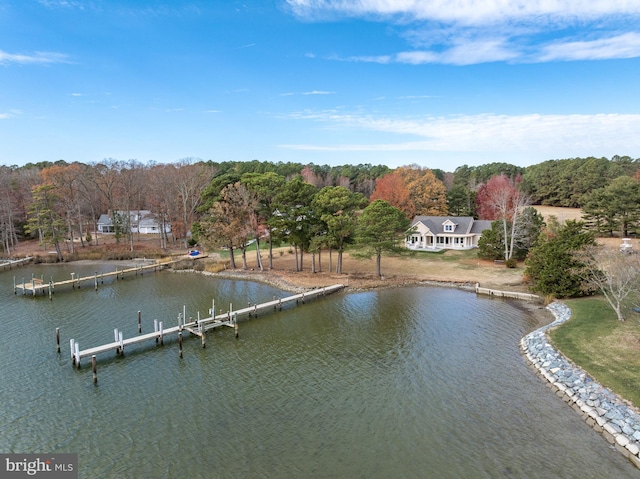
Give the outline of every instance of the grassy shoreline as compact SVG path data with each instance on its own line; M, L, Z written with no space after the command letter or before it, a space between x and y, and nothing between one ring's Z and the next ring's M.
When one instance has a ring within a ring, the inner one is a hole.
M627 320L623 322L617 320L615 314L602 296L562 301L572 310L572 318L562 325L549 332L550 341L554 347L598 382L635 406L640 406L640 328L638 324L640 317L637 313L630 312Z

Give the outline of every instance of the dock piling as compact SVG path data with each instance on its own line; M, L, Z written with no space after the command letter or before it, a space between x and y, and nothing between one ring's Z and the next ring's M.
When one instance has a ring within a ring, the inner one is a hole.
M61 352L60 345L60 332L59 328L56 328L56 337L57 353L59 353Z
M93 383L96 384L97 384L97 366L96 355L92 355L92 365L93 379Z
M81 366L80 355L80 347L78 342L75 342L74 347L75 347L75 351L76 365L79 370Z
M179 353L179 357L182 358L183 358L183 346L182 342L183 342L182 336L182 332L179 332L178 335Z
M137 315L138 325L138 333L140 333L142 332L141 321L141 311L138 311Z

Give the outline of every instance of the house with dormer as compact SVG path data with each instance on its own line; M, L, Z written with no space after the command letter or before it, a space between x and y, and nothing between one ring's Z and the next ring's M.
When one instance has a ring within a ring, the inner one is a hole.
M101 215L98 220L97 225L97 231L101 233L114 233L116 228L113 222L114 217L118 221L121 227L121 231L125 231L129 230L132 233L149 234L156 233L160 233L162 229L159 223L157 215L148 210L133 210L128 212L124 211L116 211L112 214L111 212ZM165 224L165 233L171 233L170 225Z
M464 250L478 247L478 241L484 230L491 229L491 220L476 220L472 217L438 216L416 216L412 222L406 236L406 247L413 250L421 250L432 251L446 249L453 249Z

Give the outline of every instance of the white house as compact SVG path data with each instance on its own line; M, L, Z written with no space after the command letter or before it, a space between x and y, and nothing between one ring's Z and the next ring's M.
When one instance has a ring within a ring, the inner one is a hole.
M485 220L475 220L471 217L437 216L416 216L413 221L406 237L406 245L408 249L416 250L467 249L476 248L483 231L491 228L491 221Z
M157 219L157 215L148 210L137 210L129 212L129 218L127 222L127 211L116 211L114 214L121 218L123 230L127 228L127 223L131 232L145 234L158 233L161 231L161 227ZM111 214L101 214L97 224L97 230L101 233L114 233L115 229ZM165 227L167 233L172 232L168 223Z

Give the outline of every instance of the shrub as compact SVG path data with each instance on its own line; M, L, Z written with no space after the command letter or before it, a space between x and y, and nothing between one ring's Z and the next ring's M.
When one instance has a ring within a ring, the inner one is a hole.
M506 260L505 264L507 268L516 268L517 266L517 261L515 258L511 258L507 260Z

